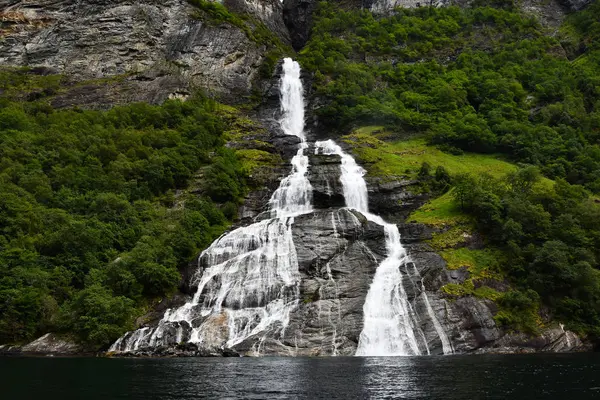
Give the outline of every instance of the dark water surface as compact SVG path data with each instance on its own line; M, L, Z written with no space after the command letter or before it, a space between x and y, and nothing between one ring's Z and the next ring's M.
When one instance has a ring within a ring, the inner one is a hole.
M417 399L587 399L600 398L600 354L573 354L545 355L496 355L383 358L228 358L142 359L60 358L0 358L0 399L145 399L235 399L239 398L258 399L394 399L398 398Z

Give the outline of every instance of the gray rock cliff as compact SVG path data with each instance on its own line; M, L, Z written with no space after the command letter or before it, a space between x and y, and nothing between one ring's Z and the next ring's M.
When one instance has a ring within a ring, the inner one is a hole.
M198 87L227 101L234 103L247 100L259 75L259 70L269 47L250 38L246 31L234 25L213 20L183 0L103 0L99 1L83 0L22 0L4 2L0 7L4 39L0 43L0 65L45 67L55 73L63 74L75 82L91 82L55 100L57 106L96 104L103 106L134 101L161 102L170 97L185 97ZM231 10L249 16L249 27L261 23L285 44L289 41L282 17L281 4L276 0L226 0L225 5ZM91 80L119 77L119 81L97 87Z

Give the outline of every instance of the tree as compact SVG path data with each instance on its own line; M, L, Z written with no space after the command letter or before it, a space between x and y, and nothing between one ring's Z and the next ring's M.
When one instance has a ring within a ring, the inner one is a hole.
M454 177L454 186L452 194L456 201L458 201L462 210L465 210L472 206L472 204L477 192L477 181L472 175L468 174L459 174Z

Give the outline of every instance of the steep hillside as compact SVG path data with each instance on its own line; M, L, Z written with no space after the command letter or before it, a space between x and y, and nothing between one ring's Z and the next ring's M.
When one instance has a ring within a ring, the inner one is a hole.
M537 0L499 1L485 2L478 0L428 0L422 1L406 0L337 0L328 2L340 7L345 10L356 10L360 9L372 11L375 15L386 15L393 14L396 8L417 8L457 6L464 8L488 5L494 7L510 7L514 5L524 12L533 16L546 26L555 28L561 23L568 12L582 9L592 2L589 0ZM307 43L313 24L313 16L319 4L319 0L283 0L283 15L285 23L289 29L293 46L299 50Z
M497 321L518 331L535 332L553 316L578 332L597 338L599 324L598 217L600 209L596 200L599 165L597 142L598 98L598 35L600 3L595 2L587 9L568 16L556 34L517 7L429 8L398 10L391 15L377 18L365 11L345 11L330 4L319 5L311 38L301 55L304 65L313 71L316 96L315 109L324 136L336 130L342 134L364 124L381 124L384 128L360 130L344 139L375 178L419 179L416 190L433 197L442 195L408 218L430 224L438 230L431 245L443 255L450 268L467 267L473 279L441 288L450 296L482 295L513 311L497 313ZM491 154L519 164L520 169L489 159ZM496 291L507 292L502 282L508 282L518 291L505 298ZM540 172L552 180L540 179Z
M241 354L350 355L365 351L364 327L371 316L365 310L378 270L385 269L397 282L383 297L393 318L408 317L394 329L393 354L437 354L457 352L569 351L587 349L600 336L600 128L600 1L417 1L207 0L132 1L128 0L8 0L0 8L0 344L24 344L41 335L56 332L24 347L25 351L79 352L111 349L140 355L230 355ZM294 112L279 103L287 98L280 81L283 56L298 58L303 71L293 61ZM211 345L198 347L199 334Z

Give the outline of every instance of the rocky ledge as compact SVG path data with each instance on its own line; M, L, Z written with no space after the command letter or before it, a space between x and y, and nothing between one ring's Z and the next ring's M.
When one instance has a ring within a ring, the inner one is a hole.
M63 356L82 355L93 354L93 352L86 351L84 347L65 337L52 333L48 333L28 344L21 346L16 346L4 345L0 346L0 355L17 355L40 356Z

